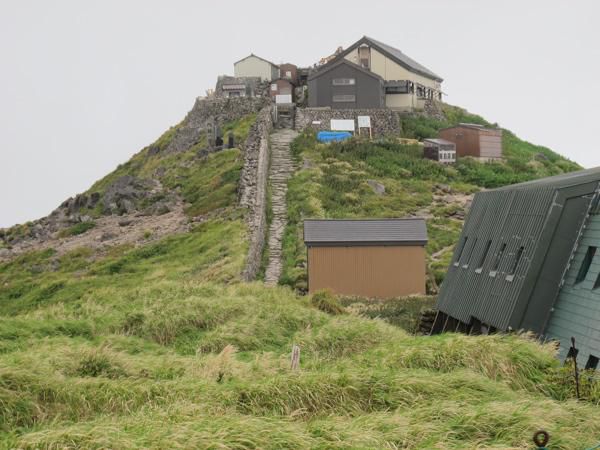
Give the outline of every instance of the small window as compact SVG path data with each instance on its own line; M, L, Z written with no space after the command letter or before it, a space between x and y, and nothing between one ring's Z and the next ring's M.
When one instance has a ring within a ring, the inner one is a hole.
M479 261L477 268L477 270L482 271L483 268L490 250L492 243L490 239L487 243L483 253Z
M351 94L339 94L337 95L333 95L333 99L332 97L333 102L355 102L356 100L355 95Z
M461 259L465 248L468 241L468 237L464 237L460 248L455 261L455 265L458 265Z
M285 75L287 78L291 78L292 74L291 75L291 71L287 71L286 70Z
M515 275L524 252L524 248L525 247L521 246L518 251L515 258L513 266L511 270L510 275Z
M593 288L594 290L600 288L600 273L597 278Z
M598 366L599 362L599 358L593 355L590 355L586 364L585 369L586 370L596 370Z
M476 238L468 254L465 265L462 267L467 268L468 268L472 258L472 256L477 245L478 239Z
M589 246L581 266L575 282L577 284L583 282L586 278L595 255L598 247Z
M501 261L501 260L506 249L507 245L506 243L503 243L497 255L492 268L492 272L494 273L498 271Z
M271 84L271 91L277 91L277 84L273 83L275 84Z
M335 86L355 85L355 79L353 78L336 78L332 80L332 84Z

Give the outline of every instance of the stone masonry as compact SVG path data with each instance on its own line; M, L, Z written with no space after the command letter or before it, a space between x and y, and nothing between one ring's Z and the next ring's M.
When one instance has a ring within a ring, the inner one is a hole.
M264 247L267 223L266 214L266 204L267 182L269 167L269 135L273 127L271 106L266 106L260 112L249 133L244 149L244 165L242 171L239 188L239 204L249 210L248 221L250 241L246 265L243 272L243 279L249 281L255 279L260 268L262 252Z
M269 103L269 99L261 97L242 97L238 98L218 98L214 99L202 98L197 98L193 107L184 120L178 127L173 138L167 147L165 152L178 152L187 150L199 142L208 126L213 123L218 125L239 119L251 113L257 112L267 104Z
M295 169L290 150L290 144L297 135L296 131L289 129L281 129L271 134L271 162L269 172L273 217L269 230L268 246L269 250L269 259L265 275L265 281L267 285L276 285L281 275L282 265L282 240L287 221L287 207L286 203L287 189L287 184Z
M317 108L298 108L296 112L295 123L295 129L299 131L309 128L319 131L330 130L330 119L354 119L357 127L357 116L370 116L373 136L399 135L401 131L400 117L398 112L388 109L339 109ZM316 121L321 124L312 124Z

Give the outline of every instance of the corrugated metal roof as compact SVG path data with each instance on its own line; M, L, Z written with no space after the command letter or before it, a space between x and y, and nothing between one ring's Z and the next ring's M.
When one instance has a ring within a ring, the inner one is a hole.
M330 220L304 220L304 240L307 245L326 245L345 244L349 245L380 244L396 245L419 244L424 245L427 241L427 232L425 220L421 218L397 218L393 219L379 219L345 220L334 219Z
M455 144L454 142L439 138L427 138L422 141L424 142L429 142L440 145L450 145L455 146Z
M589 169L579 171L567 173L551 177L531 181L504 187L496 189L499 190L532 189L543 187L552 187L559 189L598 180L600 179L600 167Z
M592 197L600 182L600 167L483 192L476 194L439 296L437 306L439 310L467 324L474 318L502 330L523 328L540 333L544 332L546 322L559 290L562 278L577 237L592 202Z

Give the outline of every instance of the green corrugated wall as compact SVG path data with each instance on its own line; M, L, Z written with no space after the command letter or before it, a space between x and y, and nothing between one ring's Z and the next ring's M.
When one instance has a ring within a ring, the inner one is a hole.
M600 288L594 289L595 284L600 274L600 215L594 215L590 218L570 268L567 273L566 280L557 300L546 331L546 336L560 341L560 359L564 361L570 346L570 340L572 336L576 338L576 345L579 351L577 358L579 365L584 366L587 362L590 354L600 358ZM598 247L597 251L584 281L576 284L576 280L589 246Z

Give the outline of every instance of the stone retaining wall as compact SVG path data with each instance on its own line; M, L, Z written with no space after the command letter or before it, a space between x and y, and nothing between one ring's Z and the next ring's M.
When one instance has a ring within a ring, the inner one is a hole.
M315 108L298 108L296 112L295 125L296 130L302 131L306 128L311 128L317 131L323 131L330 130L330 119L354 119L357 127L357 116L370 116L371 120L372 132L374 136L381 136L393 134L397 135L401 133L400 117L398 112L388 109L337 109ZM319 121L321 124L313 124L314 121Z
M241 206L247 208L249 212L247 219L250 235L250 241L246 265L242 275L244 280L249 281L255 279L260 268L261 261L265 240L267 224L266 213L268 172L269 168L269 136L273 127L272 108L270 105L263 108L258 115L257 120L250 129L247 140L244 146L244 162L239 187L239 202Z
M167 147L165 152L178 152L187 150L199 142L208 126L212 126L213 123L219 126L225 123L239 119L249 114L257 112L271 101L267 98L251 97L241 97L239 98L217 98L213 99L203 98L197 98L195 104L182 123L177 129L173 138Z

